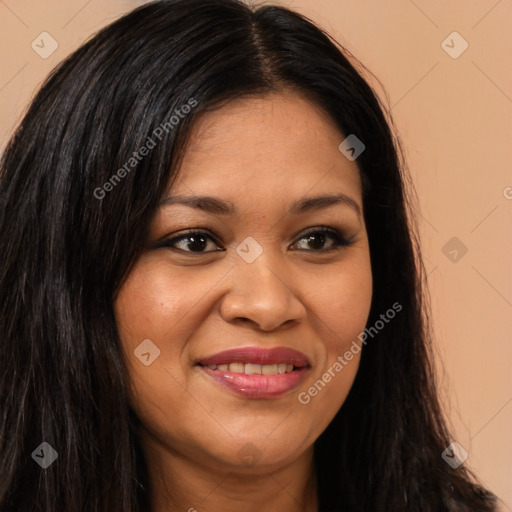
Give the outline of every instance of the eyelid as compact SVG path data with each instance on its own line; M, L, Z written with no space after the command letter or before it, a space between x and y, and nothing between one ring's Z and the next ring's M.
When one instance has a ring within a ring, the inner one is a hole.
M306 252L311 252L317 254L328 253L335 250L352 245L356 239L356 235L348 237L343 234L340 230L331 226L323 225L318 225L307 228L295 236L295 241L291 244L294 245L304 238L311 234L319 233L327 233L335 241L334 245L326 249L313 250L299 249L299 251ZM182 250L172 246L173 243L177 243L181 239L186 238L187 235L202 235L209 239L219 246L222 245L219 238L207 228L189 228L170 237L164 237L155 243L155 248L166 247L177 252L198 255L211 254L217 252L226 251L222 248L211 251L198 251L200 252Z
M196 228L189 228L171 235L173 236L166 235L162 237L155 242L155 246L165 246L187 235L195 235L199 234L206 235L212 239L215 243L220 244L220 238L212 232L206 228L198 227Z
M331 251L352 245L355 241L356 235L349 236L345 236L340 230L330 226L322 225L316 225L318 226L313 226L300 233L297 237L295 244L296 243L310 234L314 234L319 232L328 234L337 242L334 246L327 249L319 250L309 250L304 252L311 252L319 254L323 253L327 253Z

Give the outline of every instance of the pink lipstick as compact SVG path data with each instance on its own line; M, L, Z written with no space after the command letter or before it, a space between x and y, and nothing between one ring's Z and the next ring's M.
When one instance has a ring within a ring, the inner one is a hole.
M276 398L285 394L298 386L305 377L310 366L307 357L302 353L296 350L283 347L264 349L256 347L244 347L225 351L199 360L197 364L199 368L218 383L232 391L236 394L247 398L260 399Z

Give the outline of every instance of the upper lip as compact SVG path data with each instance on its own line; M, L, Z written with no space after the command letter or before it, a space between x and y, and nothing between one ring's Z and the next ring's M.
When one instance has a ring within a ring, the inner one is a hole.
M251 346L227 350L199 360L198 364L205 366L210 365L214 365L229 364L235 362L266 365L286 363L300 368L309 366L308 358L301 352L294 349L284 347L266 348Z

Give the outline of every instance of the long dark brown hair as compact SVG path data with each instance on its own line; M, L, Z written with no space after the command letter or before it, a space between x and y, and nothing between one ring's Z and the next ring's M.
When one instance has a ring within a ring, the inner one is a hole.
M364 348L358 374L346 402L314 446L320 510L368 512L494 510L492 495L480 487L464 465L454 470L440 456L451 440L439 407L431 359L422 263L408 204L406 168L389 114L363 76L363 67L344 49L304 17L279 6L252 8L237 0L170 0L148 3L105 28L61 63L43 85L0 160L0 511L5 512L139 512L148 510L147 474L137 435L137 419L128 405L128 381L113 309L116 294L143 248L149 226L164 190L172 183L196 115L218 107L231 99L289 89L297 90L328 112L343 134L355 134L367 147L357 160L363 184L364 213L370 244L374 291L368 324L372 324L397 300L404 310ZM45 441L59 454L56 462L43 470L31 455ZM167 122L160 138L145 158L126 164L156 130ZM195 105L174 127L168 120L193 98Z

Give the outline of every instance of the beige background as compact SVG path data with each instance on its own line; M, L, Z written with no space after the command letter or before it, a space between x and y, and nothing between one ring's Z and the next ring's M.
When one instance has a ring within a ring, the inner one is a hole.
M357 1L353 0L276 0L311 17L351 51L381 80L389 96L389 105L407 151L407 157L420 200L421 213L420 226L432 299L434 328L445 372L441 376L442 388L454 429L454 438L470 453L467 462L488 486L500 496L506 509L512 510L512 393L511 372L512 296L511 276L512 234L511 218L512 210L512 75L511 0L436 1L430 0ZM38 86L51 69L95 31L142 2L122 0L49 0L42 2L22 0L0 0L0 148L4 147ZM30 46L46 30L60 45L52 55L43 60ZM462 41L448 36L456 30L470 46L457 58L452 58L442 47L452 46L451 52L462 49ZM443 247L455 236L459 245ZM462 257L461 243L469 250Z

